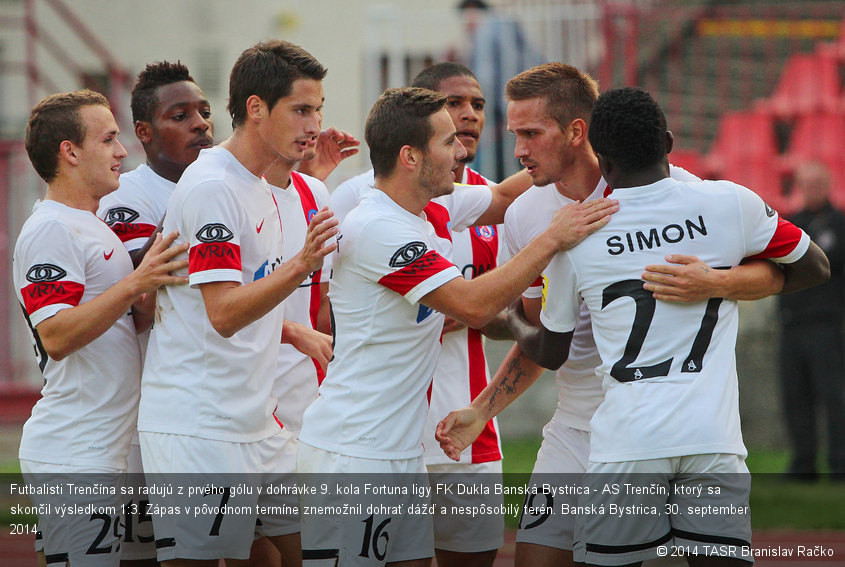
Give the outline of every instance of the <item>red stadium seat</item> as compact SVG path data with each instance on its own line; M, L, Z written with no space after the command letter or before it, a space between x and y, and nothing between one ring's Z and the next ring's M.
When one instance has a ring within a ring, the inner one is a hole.
M778 154L778 146L772 114L764 110L754 110L752 111L726 112L721 118L717 134L710 153L705 160L706 175L718 178L725 177L723 173L726 168L737 160L741 161L750 159L760 162L769 160L775 161Z
M816 111L833 111L840 107L839 97L841 91L837 53L825 49L821 49L812 54L797 54L790 57L785 64L778 84L773 95L762 104L778 117L788 118Z

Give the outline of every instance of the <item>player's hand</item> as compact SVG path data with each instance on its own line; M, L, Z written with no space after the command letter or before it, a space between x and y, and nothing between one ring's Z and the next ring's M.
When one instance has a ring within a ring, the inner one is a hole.
M188 277L170 275L174 272L188 268L188 258L175 259L187 251L190 244L186 242L175 246L171 246L179 234L176 230L165 236L159 234L139 265L132 274L137 294L152 292L165 285L183 285L188 283Z
M446 316L443 327L442 334L443 335L460 330L466 328L466 325L450 317Z
M673 254L664 258L672 265L647 265L642 277L645 282L644 289L653 292L655 299L671 302L690 303L703 301L713 297L721 297L720 290L724 271L714 269L694 256Z
M435 438L440 444L441 448L448 457L459 462L461 452L473 442L483 431L486 423L474 407L468 406L451 412L442 420L438 424L435 431Z
M606 199L598 199L585 202L575 202L563 207L556 212L548 229L557 245L557 249L561 251L568 250L575 246L588 236L608 223L611 215L619 209L618 200Z
M319 270L322 266L323 258L337 248L337 243L329 240L338 233L338 221L327 207L323 207L312 219L309 224L304 245L296 257L305 265L309 273Z
M283 343L291 344L296 349L303 354L312 358L320 365L324 372L327 368L328 364L332 357L332 337L301 324L285 319L283 328L282 339Z
M316 152L315 156L309 159L300 161L297 167L298 171L324 181L334 170L341 161L359 153L360 141L347 132L331 127L321 132L317 139Z

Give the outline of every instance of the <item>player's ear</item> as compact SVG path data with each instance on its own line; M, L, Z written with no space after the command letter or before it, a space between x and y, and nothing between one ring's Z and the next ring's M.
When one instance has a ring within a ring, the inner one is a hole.
M671 131L667 131L666 134L666 153L667 155L671 153L673 149L674 141L674 137Z
M152 137L152 127L151 123L145 121L139 120L135 122L134 127L135 134L139 141L143 144L150 144Z
M409 170L415 169L421 160L421 152L412 146L408 145L404 145L399 151L397 165Z
M598 152L594 152L597 158L599 167L602 174L605 180L609 182L610 176L612 176L614 172L614 168L612 166L604 156Z
M569 129L571 131L572 141L572 145L579 146L588 142L587 134L588 130L587 126L584 120L580 118L576 118L571 123Z
M262 120L267 112L267 107L263 100L257 95L252 95L245 101L247 116L250 119L259 121Z
M65 140L60 143L59 150L59 157L64 160L73 165L77 165L79 160L79 148L72 142L68 140Z

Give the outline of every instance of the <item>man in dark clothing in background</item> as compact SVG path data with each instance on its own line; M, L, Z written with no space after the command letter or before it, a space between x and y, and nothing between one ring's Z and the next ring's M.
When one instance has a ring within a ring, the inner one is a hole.
M781 358L781 382L782 402L792 450L792 459L788 473L791 478L808 481L817 479L817 407L823 404L828 444L827 459L832 473L845 477L845 351L843 347L843 319L845 312L845 215L833 207L828 199L830 187L830 173L822 163L805 163L798 168L795 175L794 188L803 198L802 210L789 219L804 231L824 250L830 261L831 278L829 282L807 290L779 297L782 327Z

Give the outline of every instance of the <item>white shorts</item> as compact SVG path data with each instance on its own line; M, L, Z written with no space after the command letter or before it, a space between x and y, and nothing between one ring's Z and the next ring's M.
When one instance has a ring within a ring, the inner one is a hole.
M100 467L82 467L21 460L20 464L25 483L34 487L47 486L51 488L61 488L61 494L48 495L30 494L32 505L47 512L38 516L38 529L42 537L36 540L36 550L44 552L47 565L83 565L97 567L115 567L119 564L122 532L121 521L121 488L125 479L125 471Z
M132 488L133 493L125 496L123 500L123 511L122 520L124 524L124 533L121 548L121 560L133 560L156 559L155 541L152 518L148 513L149 497L142 494L142 487L147 487L143 471L140 446L136 435L130 445L130 450L127 463L127 475L126 486Z
M561 488L572 488L579 486L588 463L590 436L588 431L578 430L553 420L543 428L543 439L528 486L536 487L536 493L527 494L523 504L516 538L516 542L529 543L565 550L573 550L575 515L562 512L565 506L576 506L578 494L573 490L561 490Z
M502 460L481 463L463 463L427 465L430 486L432 487L431 500L436 509L446 509L446 514L434 514L434 548L448 551L469 553L482 552L499 549L504 544L504 514L484 513L477 515L450 512L456 508L501 508L503 504L503 495L495 493L494 487L502 484ZM469 489L460 494L454 489L458 484Z
M749 507L750 477L743 457L732 454L704 454L670 458L610 463L590 463L583 485L590 489L590 494L579 496L578 503L580 513L576 521L574 555L575 561L599 565L621 565L657 557L659 547L702 556L725 556L751 561L751 532Z
M149 513L153 519L158 560L189 559L248 558L254 535L277 536L299 532L299 512L294 488L295 478L296 441L290 433L281 430L271 437L251 443L234 443L180 435L140 432L140 438L150 503ZM215 471L201 474L195 471Z
M430 499L427 491L428 483L422 457L403 460L382 460L358 458L327 451L300 442L297 464L299 484L316 488L300 495L303 567L344 566L381 566L385 563L434 557L433 523L430 511Z

